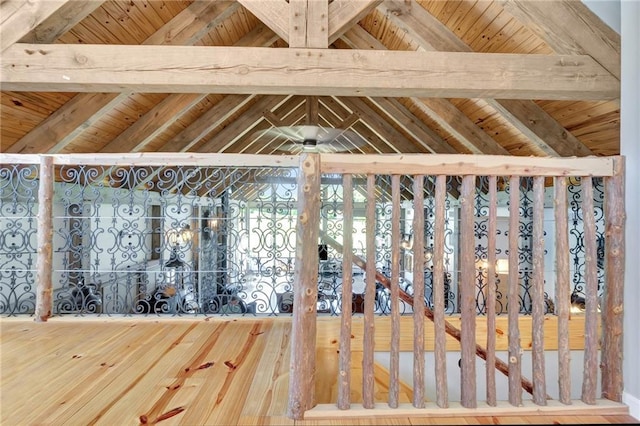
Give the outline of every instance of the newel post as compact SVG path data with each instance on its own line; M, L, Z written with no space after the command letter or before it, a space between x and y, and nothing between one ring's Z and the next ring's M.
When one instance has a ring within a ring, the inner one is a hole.
M301 154L298 181L298 197L297 204L298 214L296 242L296 259L294 277L294 296L289 391L288 416L293 419L302 419L305 411L313 407L314 403L315 369L316 331L317 282L318 272L318 244L320 216L320 156L315 153Z
M40 162L39 179L38 202L37 237L37 271L36 280L37 284L36 295L35 322L46 322L51 315L52 309L52 247L53 225L52 221L53 177L53 157L49 156L42 156Z
M622 364L623 340L623 306L625 251L625 224L626 220L625 205L625 166L624 157L616 157L614 161L614 175L605 179L605 207L606 227L605 231L606 275L606 282L602 315L601 385L603 398L619 402L622 400L623 380Z

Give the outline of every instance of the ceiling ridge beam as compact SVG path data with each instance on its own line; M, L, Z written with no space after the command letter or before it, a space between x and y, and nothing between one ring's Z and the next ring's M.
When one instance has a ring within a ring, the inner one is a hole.
M440 50L464 52L472 52L471 48L467 45L452 31L414 0L407 2L395 0L385 0L377 9L387 17L389 21L399 28L404 30L412 37L426 50ZM523 111L527 111L533 115L528 119L520 113L504 114L513 104L506 106L502 105L499 95L493 99L486 95L477 97L483 98L501 115L513 126L524 133L539 147L545 147L544 151L553 156L557 156L565 150L567 142L576 147L581 146L580 151L586 155L591 155L591 150L555 120L533 101L524 99L519 101ZM556 131L552 133L546 131L541 134L541 129L551 128ZM532 93L529 99L541 98ZM601 68L614 78L606 69ZM586 97L577 100L590 99ZM547 84L541 81L542 86Z
M129 91L119 94L111 94L81 93L77 94L9 148L9 152L43 152L56 153L61 151L91 125L99 120L115 106L122 102L130 95ZM219 3L200 0L193 3L177 15L144 41L143 45L187 42L195 44L194 33L201 34L198 30L209 25L205 20L209 19L213 20L231 6L234 10L239 6L229 2ZM53 133L50 129L57 129Z

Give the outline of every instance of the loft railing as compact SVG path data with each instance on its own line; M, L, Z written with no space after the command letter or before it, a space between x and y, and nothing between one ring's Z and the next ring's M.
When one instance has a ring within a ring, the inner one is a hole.
M453 406L448 396L446 353L446 336L450 335L460 342L461 407L468 409L497 406L495 369L508 376L508 404L516 407L523 406L523 389L532 395L532 402L539 411L555 398L564 408L571 403L569 324L571 297L568 234L567 179L579 179L582 195L583 242L585 249L585 338L581 401L589 407L597 403L598 366L601 370L601 398L621 401L622 294L624 251L624 163L622 158L543 159L539 158L471 156L359 156L335 154L301 156L299 181L297 242L289 413L293 419L339 416L388 416L399 410L400 300L413 305L413 384L412 411L402 410L402 415L414 416L429 413L425 399L425 318L433 321L435 330L434 365L436 402L429 407L443 410ZM318 237L341 253L343 277L350 277L352 263L366 271L362 355L361 405L351 402L352 303L350 279L342 283L339 368L336 372L338 395L333 414L331 406L315 406L314 385L316 340L317 262L313 262ZM434 184L433 307L424 304L423 261L413 257L413 295L399 289L400 242L404 237L399 226L401 195L400 176L412 175L414 212L413 223L413 253L424 253L423 239L425 220L423 213L425 178ZM547 391L544 346L544 316L547 309L544 294L544 222L545 183L548 179L554 187L556 312L558 319L558 395L550 396ZM519 299L519 236L524 232L519 223L520 179L524 177L533 179L532 252L531 257L532 379L523 378L519 322L521 304L508 302ZM458 190L460 199L459 290L461 326L458 330L445 318L444 281L444 215L448 176L463 176ZM508 360L497 360L495 333L496 244L498 176L508 176L509 203L507 303L508 327ZM474 242L474 209L476 178L488 175L488 228L486 317L487 324L486 349L476 343L476 260ZM375 321L374 315L376 281L390 290L391 331L388 402L383 406L375 401L374 381ZM375 212L376 196L375 175L391 175L392 220L390 277L376 270ZM320 176L324 173L343 175L343 245L320 231ZM354 255L351 241L353 214L353 178L366 175L366 259ZM600 303L598 299L598 241L595 222L593 184L594 176L605 179L604 211L606 222L604 256L606 267L604 279L606 290ZM486 398L481 403L477 393L476 355L486 360ZM603 320L601 341L598 333L599 317ZM598 353L604 362L598 364Z
M54 304L52 253L54 249L74 253L74 261L82 262L85 230L71 213L65 219L70 230L67 242L55 241L53 219L61 215L56 209L54 185L66 170L72 175L82 198L93 197L84 190L107 181L127 197L134 195L130 188L140 188L143 195L154 185L163 199L188 193L221 195L226 187L240 181L246 183L242 195L249 197L261 189L243 176L258 177L260 167L294 169L285 179L298 182L295 260L275 256L282 266L274 268L289 276L293 264L294 281L284 284L293 297L292 361L289 412L293 418L327 414L327 405L313 409L317 311L320 304L318 289L318 241L328 245L333 252L341 254L340 274L344 281L330 289L339 293L329 311L341 320L339 371L334 371L338 384L338 399L334 407L344 415L390 415L386 411L406 408L397 398L400 378L399 359L404 346L399 343L399 314L412 314L413 389L411 410L445 409L459 403L448 396L447 368L459 368L446 362L447 334L460 342L461 404L465 409L497 403L495 370L508 376L508 404L515 406L523 404L523 390L532 394L536 409L546 405L549 396L564 406L572 402L569 369L569 310L572 292L584 295L584 372L580 399L589 406L598 401L598 381L603 399L621 401L622 287L624 276L624 163L622 157L566 159L455 155L420 155L380 156L328 154L278 157L274 156L165 154L71 155L1 155L0 163L14 165L0 176L1 190L11 192L13 183L22 179L28 183L15 193L18 209L24 209L25 221L37 220L37 244L31 231L23 232L21 219L2 218L9 228L2 235L16 234L36 254L9 253L18 264L36 262L36 277L29 268L15 268L3 277L38 283L34 301L36 319L44 321L51 315ZM376 286L385 288L384 314L389 313L392 331L389 345L391 358L388 409L375 400L374 362L376 319L373 311L381 306ZM551 309L544 292L544 246L543 205L546 197L553 200L555 253L555 305ZM542 323L546 312L557 313L559 394L548 395ZM364 312L362 405L351 400L353 387L350 364L352 313ZM342 181L342 201L335 203L331 220L342 222L342 236L320 228L323 212L320 189L327 178ZM498 197L508 195L507 249L509 269L506 277L497 270ZM424 389L428 370L425 366L425 319L434 321L434 350L435 402L426 401ZM531 314L533 376L523 377L520 342L522 316ZM496 313L506 309L508 320L508 359L497 360L495 335ZM390 207L385 250L385 262L379 262L379 201ZM479 372L475 368L476 355L486 360L486 404L477 394ZM352 279L354 266L364 273L364 305L356 304ZM450 245L450 199L457 200L457 246ZM363 246L353 246L355 216L366 217ZM103 227L121 241L136 235L134 228ZM594 206L593 181L604 187L604 208ZM477 314L485 314L488 331L485 339L477 339ZM141 270L131 274L105 270L117 282L141 276ZM425 273L422 258L425 248L431 249L432 267ZM257 263L246 268L259 275L268 269L258 255ZM475 244L479 227L486 226L482 251ZM479 225L476 201L481 196L488 201L479 214L485 216ZM410 250L401 247L409 227L414 242ZM525 268L521 259L523 239L530 245ZM576 253L567 238L577 239L584 252ZM212 173L219 168L238 169L240 173ZM266 313L287 312L268 303ZM449 275L455 282L456 292L448 291ZM130 174L136 178L132 183L117 180ZM235 295L225 293L222 297L228 306ZM402 215L412 209L411 226ZM283 176L261 176L263 183ZM454 314L459 314L461 327L454 326ZM603 361L598 379L598 352ZM280 284L273 283L271 299ZM526 195L519 194L526 179ZM604 223L604 237L596 229ZM521 207L523 197L531 207ZM410 287L406 286L409 272L412 276ZM420 236L428 234L428 246ZM519 220L523 210L528 220ZM158 252L170 252L163 245ZM599 320L603 333L597 334ZM158 189L166 181L169 186Z

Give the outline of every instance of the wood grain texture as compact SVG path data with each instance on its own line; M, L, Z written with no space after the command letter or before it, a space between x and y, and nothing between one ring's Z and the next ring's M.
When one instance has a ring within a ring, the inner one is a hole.
M547 401L544 343L544 318L545 312L544 287L544 193L544 177L535 177L533 183L533 227L532 262L533 276L531 293L532 301L532 333L533 337L532 344L532 378L534 386L533 399L536 404L545 406Z
M424 188L425 176L421 174L413 177L414 206L414 213L412 230L413 234L413 273L414 299L420 301L424 300L424 265L420 256L424 251ZM424 321L426 308L423 303L416 303L413 308L413 387L415 390L413 397L413 406L417 408L423 408L425 403L424 392L425 375L424 371L425 357L424 338L421 334L425 330Z
M363 358L362 362L363 380L362 384L363 406L366 408L372 408L374 404L374 374L375 329L375 319L374 315L376 287L376 243L375 238L376 234L375 229L376 206L375 183L375 175L367 174L366 195L366 254L365 279L364 319Z
M435 217L433 263L433 271L434 277L433 282L434 304L433 313L434 353L436 384L436 402L439 407L446 408L449 404L447 380L445 317L444 253L445 237L446 181L448 177L439 174L436 178L435 191ZM487 362L491 361L488 354ZM491 368L495 369L493 363Z
M239 424L293 425L294 421L286 417L291 336L291 318L165 318L151 317L121 318L87 317L81 319L54 317L45 324L34 323L32 318L0 318L0 345L3 367L0 371L3 397L0 418L1 424L138 424L140 416L154 408L161 415L181 406L185 410L160 424ZM406 411L411 390L403 387L399 407L395 412L388 409L384 384L388 382L388 375L379 365L376 369L377 405L373 412L379 419L371 418L372 410L365 411L367 418L353 418L361 414L359 402L354 403L355 411L332 409L341 413L335 420L319 420L315 409L306 413L306 419L295 424L440 424L475 424L490 421L496 424L532 423L638 423L628 413L628 407L599 400L593 407L577 401L558 410L554 400L545 409L555 411L530 411L541 408L526 402L521 412L501 402L491 410L483 405L476 411L458 409L459 403L452 404L454 411L434 411L435 403L427 402L427 410ZM38 404L25 404L25 396L46 379L50 392L39 394ZM336 350L329 350L334 360L328 360L327 365L338 364ZM322 403L334 402L321 398Z
M508 258L509 264L507 300L507 309L509 336L508 341L509 351L508 370L509 394L509 402L516 407L522 405L521 371L521 351L520 330L518 321L520 308L519 287L519 247L518 243L519 235L520 200L520 178L512 175L509 180L509 217Z
M51 315L53 307L53 282L52 278L53 250L52 244L53 232L53 206L54 184L54 165L53 158L48 156L42 156L39 171L38 202L37 235L37 251L38 253L36 263L37 270L36 281L37 279L35 317L37 322L46 322Z

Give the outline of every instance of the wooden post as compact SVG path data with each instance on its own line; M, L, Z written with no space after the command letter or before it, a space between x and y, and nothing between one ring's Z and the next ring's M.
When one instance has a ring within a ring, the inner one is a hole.
M434 349L435 370L436 382L436 403L441 408L446 408L449 406L446 370L446 343L445 320L444 252L445 242L445 231L446 179L446 175L438 175L436 178L435 193L435 222L434 235L433 272L434 276L433 281L433 302Z
M289 390L288 416L297 420L302 419L305 411L314 406L316 333L316 318L318 263L317 247L320 215L320 159L318 154L307 153L300 156L300 174L298 178L298 214L296 244L296 259L294 277L294 297Z
M391 259L391 288L390 292L391 298L391 340L390 363L389 406L392 408L398 408L399 402L399 388L400 376L399 372L400 354L400 302L399 298L400 252L400 175L392 175L392 206Z
M556 176L554 186L555 193L554 198L554 207L556 246L556 313L558 317L558 367L559 399L562 404L571 404L570 348L569 342L570 296L570 282L568 229L567 206L567 178Z
M52 313L52 254L53 256L52 248L53 226L52 218L53 196L53 182L54 178L53 167L53 156L41 156L39 175L38 203L37 255L37 283L35 317L35 322L46 322Z
M486 397L488 405L493 406L497 405L495 366L496 356L495 352L496 348L496 249L497 221L497 176L489 176L489 204L488 237L487 248L488 252L487 261L488 265L487 270L487 299L486 306L487 328L487 347L486 370Z
M508 314L509 370L508 374L509 392L509 402L515 406L522 406L521 372L521 348L519 328L520 295L519 294L519 246L518 242L519 236L519 228L520 184L520 180L519 176L511 176L509 186L510 193L509 220L509 251L508 298Z
M365 272L364 328L363 351L363 363L362 367L363 381L363 408L374 408L375 404L374 382L375 384L374 371L375 327L375 320L374 316L376 285L375 250L375 228L376 222L375 207L375 175L370 173L367 177L366 231L366 255L367 261Z
M538 405L546 405L546 388L544 342L544 320L545 312L544 287L544 197L544 177L538 175L534 178L533 215L533 226L532 263L533 275L531 295L533 304L532 311L532 376L534 387L533 402Z
M594 213L593 185L591 176L586 176L581 178L582 198L582 208L584 227L585 269L585 339L583 380L581 400L587 404L595 404L596 398L598 355L599 345L597 331L597 289L598 285L597 268L596 227Z
M421 408L425 407L424 396L425 381L424 376L425 361L424 348L424 314L425 310L424 295L424 264L423 260L424 246L424 175L415 175L413 183L414 203L413 234L413 287L414 291L413 298L419 302L413 304L414 340L414 346L413 355L414 359L413 366L413 406L417 408Z
M338 396L337 405L339 409L350 409L351 375L351 335L352 313L352 302L353 298L352 289L352 243L353 221L353 183L351 174L344 174L343 179L343 219L344 223L343 230L343 239L344 245L342 270L343 274L342 289L341 320L339 365L338 392Z
M474 225L475 191L475 176L463 176L461 195L460 232L461 237L460 246L460 267L461 271L460 288L461 328L461 406L468 408L477 408L476 387L475 350L476 343L475 339L476 299L476 281Z
M618 402L622 401L623 379L622 371L623 329L623 303L625 252L625 188L624 184L625 166L624 157L616 157L614 161L614 176L605 179L605 216L606 220L605 243L606 262L605 267L605 287L604 300L602 308L602 329L603 333L601 355L603 361L601 365L601 379L602 397Z

